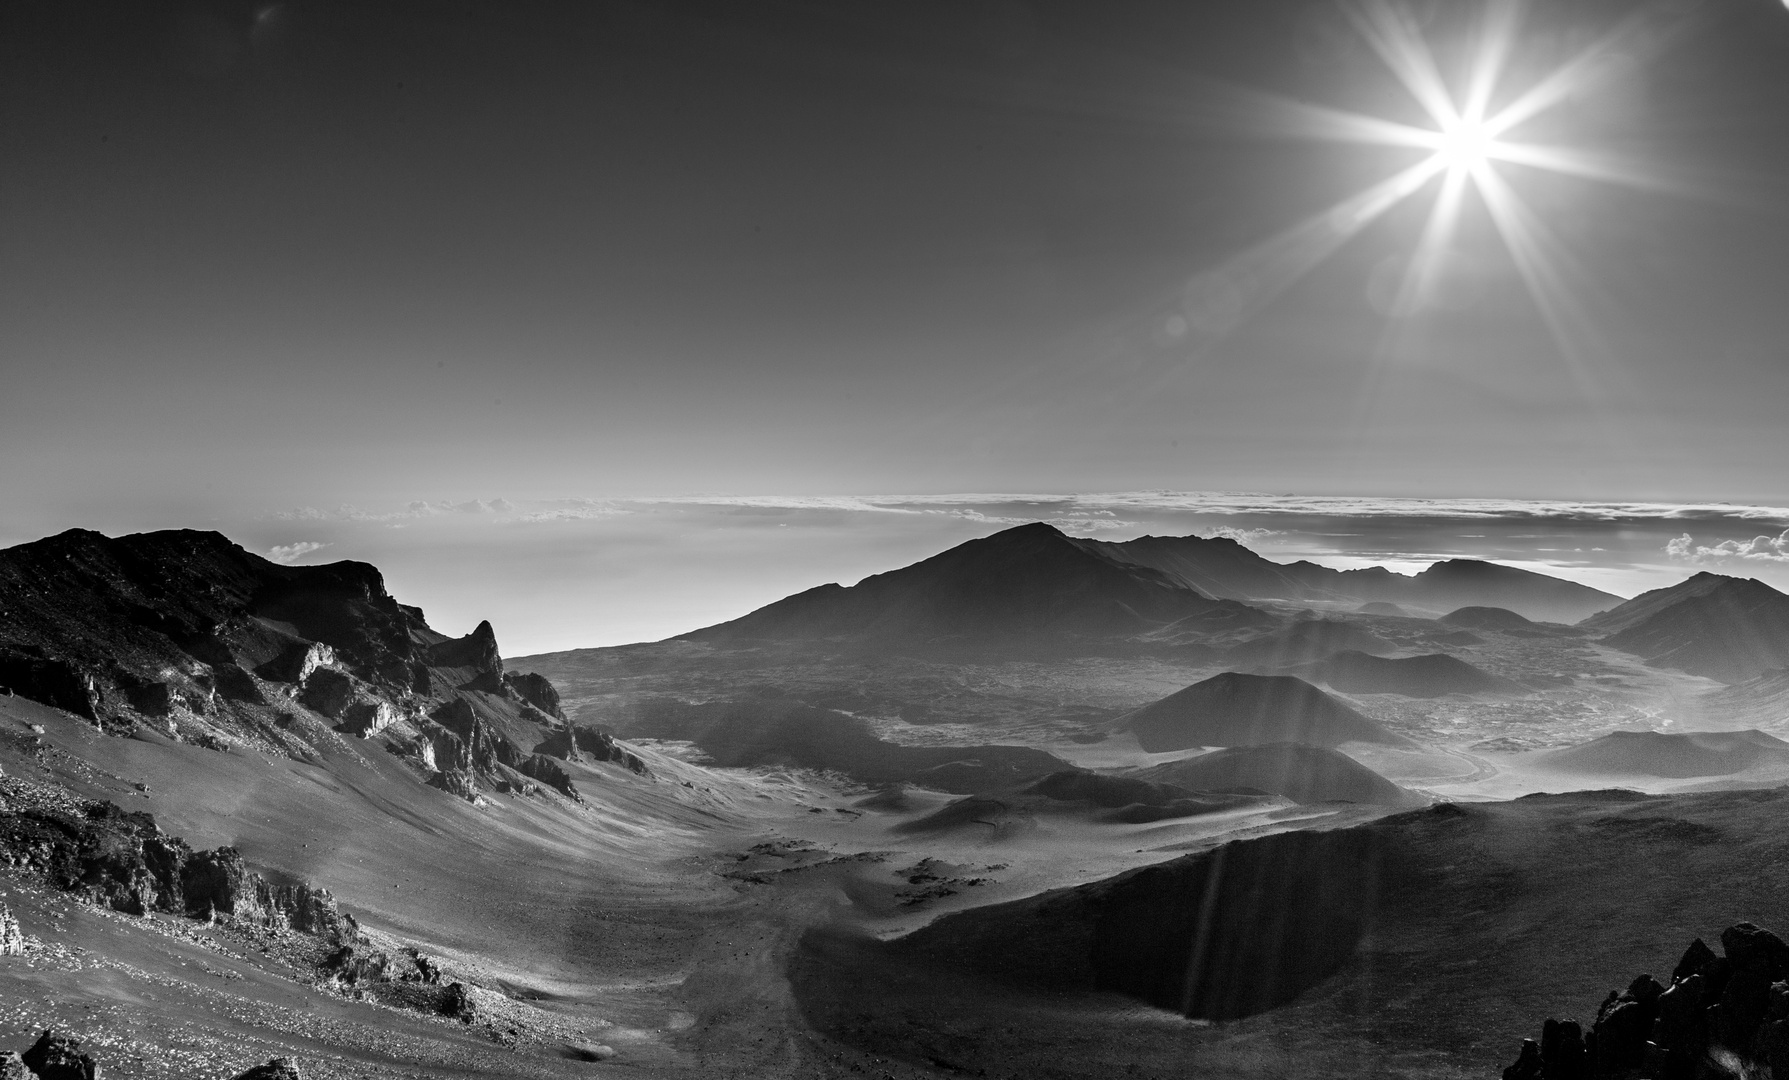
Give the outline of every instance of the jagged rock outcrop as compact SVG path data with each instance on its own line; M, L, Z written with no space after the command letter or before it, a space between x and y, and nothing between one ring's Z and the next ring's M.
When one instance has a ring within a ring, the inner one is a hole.
M599 729L583 725L570 725L552 730L534 749L534 753L579 763L587 759L597 762L612 762L640 775L651 775L641 759L615 742L611 735Z
M124 811L111 803L88 803L77 813L45 805L0 814L0 861L43 874L53 886L134 916L156 911L200 917L227 916L295 930L331 941L350 941L359 935L354 918L339 911L329 891L294 882L276 884L247 869L239 852L232 848L194 853L182 839L163 833L149 814Z
M92 1055L80 1051L82 1040L69 1035L57 1033L52 1029L43 1032L38 1041L21 1055L22 1063L41 1080L96 1080L101 1070Z
M460 767L489 771L498 763L515 767L523 755L508 738L498 732L463 698L454 698L430 714L431 719L461 740L464 745L464 765ZM438 758L442 755L442 747L438 743L436 750ZM456 751L454 765L459 765L460 758Z
M1526 1039L1516 1062L1503 1071L1504 1080L1574 1080L1601 1077L1677 1080L1769 1075L1789 1077L1789 946L1771 932L1750 923L1738 923L1721 932L1722 955L1717 955L1700 939L1693 941L1674 968L1668 988L1646 973L1635 978L1625 991L1609 991L1588 1034L1574 1021L1546 1020L1539 1045Z
M519 772L534 779L538 780L576 802L583 803L583 799L574 786L571 777L559 763L552 758L539 754L535 754L525 759L516 766Z
M82 717L111 733L124 734L145 723L166 736L221 750L237 741L309 761L341 747L335 733L376 740L420 766L421 778L471 799L528 756L518 746L531 746L566 721L555 687L539 674L506 674L494 630L484 621L463 638L450 638L428 627L422 612L390 597L378 569L356 561L301 567L279 565L249 553L215 532L169 531L112 538L80 529L0 551L0 686ZM596 758L636 767L618 748L602 747Z
M502 677L503 683L513 695L547 715L561 721L566 721L558 691L546 677L536 673L505 672Z
M318 668L310 673L303 682L299 699L305 706L326 717L337 720L341 719L356 695L356 684L353 677L344 672L329 668Z
M24 1062L21 1055L15 1051L7 1051L0 1054L0 1080L36 1080L36 1076Z
M429 656L431 667L467 670L469 677L458 685L459 689L477 690L500 695L504 693L504 671L493 628L488 621L481 621L475 629L464 638L445 640L430 647Z
M274 883L248 870L238 850L227 847L193 855L183 868L182 883L187 913L196 916L226 915L270 925L281 925L328 940L353 940L358 934L353 918L340 913L330 892L300 883Z

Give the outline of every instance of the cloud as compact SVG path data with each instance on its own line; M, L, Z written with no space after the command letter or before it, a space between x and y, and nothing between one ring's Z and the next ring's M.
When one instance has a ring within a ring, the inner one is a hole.
M1264 528L1238 528L1230 526L1223 526L1209 531L1209 538L1228 538L1246 546L1254 544L1266 538L1285 535L1283 531Z
M632 514L631 510L609 505L592 504L588 505L566 506L523 514L518 520L523 523L544 523L562 521L590 520Z
M490 500L468 500L463 502L414 500L407 503L402 510L383 512L368 511L346 504L341 505L332 510L303 507L274 512L265 516L272 520L301 521L389 522L451 514L472 515L497 515L514 513L518 508L503 497Z
M1775 536L1759 535L1747 540L1724 540L1711 545L1699 545L1690 534L1686 533L1668 542L1665 549L1670 558L1694 564L1727 562L1734 560L1764 562L1789 562L1789 528Z
M286 545L275 545L268 550L268 557L276 563L291 564L301 558L331 545L327 543L311 541L301 541Z

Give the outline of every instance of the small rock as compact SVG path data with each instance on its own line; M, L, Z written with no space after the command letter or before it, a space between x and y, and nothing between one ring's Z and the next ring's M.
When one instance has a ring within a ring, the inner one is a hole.
M247 1070L235 1076L232 1080L302 1080L302 1075L294 1059L287 1057L277 1057Z
M439 1010L442 1015L470 1023L474 1017L473 1003L463 983L455 982L449 985L440 1000Z

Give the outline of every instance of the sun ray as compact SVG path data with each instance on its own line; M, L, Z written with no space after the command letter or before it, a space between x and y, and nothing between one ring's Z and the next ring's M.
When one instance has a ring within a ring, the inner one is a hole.
M1407 316L1416 314L1433 301L1437 281L1458 225L1470 173L1463 169L1450 169L1444 177L1427 221L1392 307L1393 316Z
M1523 6L1520 0L1489 0L1480 30L1479 47L1475 55L1469 82L1459 114L1466 122L1478 124L1483 122L1515 41Z
M1615 28L1540 81L1487 120L1487 128L1495 138L1561 104L1566 99L1636 63L1648 60L1665 50L1690 25L1691 17L1680 3L1655 3L1641 8L1622 20Z
M1444 129L1458 123L1460 115L1430 52L1419 31L1405 12L1385 0L1369 0L1349 9L1358 29L1435 124Z

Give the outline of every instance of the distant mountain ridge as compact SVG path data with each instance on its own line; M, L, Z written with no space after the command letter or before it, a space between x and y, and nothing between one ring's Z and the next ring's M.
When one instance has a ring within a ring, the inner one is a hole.
M1547 767L1588 773L1686 778L1730 775L1762 767L1789 768L1789 743L1755 730L1663 733L1650 731L1617 731L1589 742L1540 755L1541 762Z
M1570 622L1621 603L1621 598L1574 583L1519 569L1469 560L1443 561L1410 578L1382 569L1339 571L1304 561L1281 566L1229 539L1150 536L1122 543L1071 537L1046 523L1031 523L972 540L914 564L863 579L856 586L824 585L784 598L737 619L678 635L677 640L718 643L845 640L908 644L997 641L1014 639L1131 637L1172 626L1176 631L1224 631L1272 626L1276 618L1246 603L1252 599L1300 602L1402 602L1444 611L1467 604L1499 604L1538 618Z
M1413 576L1400 575L1381 567L1341 571L1303 560L1287 564L1274 563L1228 537L1147 537L1103 545L1122 558L1163 571L1215 597L1245 600L1380 602L1413 605L1443 611L1469 605L1506 607L1532 619L1571 623L1622 603L1623 598L1570 581L1512 567L1471 559L1442 560Z
M983 640L1044 635L1129 636L1187 619L1215 629L1269 625L1273 617L1238 601L1216 599L1162 571L1113 556L1098 542L1073 538L1046 524L1036 522L973 540L915 564L864 579L855 586L825 585L780 600L732 621L678 636L693 641L859 639L906 642L958 639Z
M1602 643L1643 658L1651 666L1675 669L1729 683L1742 683L1789 664L1789 597L1760 581L1702 572L1674 586L1651 591L1579 624L1584 628L1606 634Z

